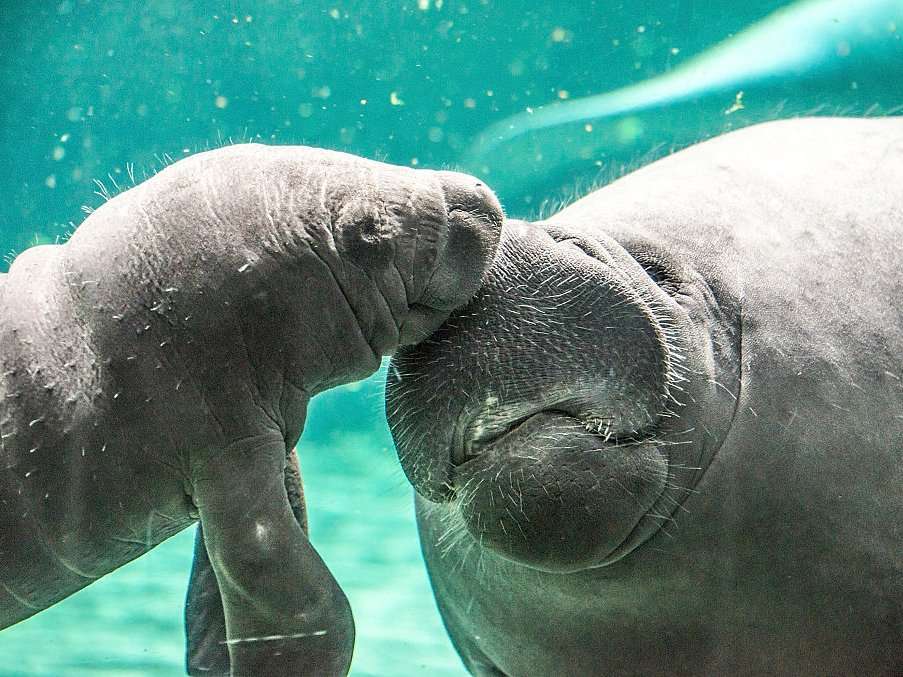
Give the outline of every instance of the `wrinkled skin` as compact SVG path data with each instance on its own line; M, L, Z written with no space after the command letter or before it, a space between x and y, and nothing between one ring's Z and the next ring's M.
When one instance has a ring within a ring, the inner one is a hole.
M414 487L422 547L442 617L463 662L474 675L903 675L903 305L903 118L870 120L814 119L768 123L717 138L650 165L582 199L544 223L509 223L484 288L429 339L395 355L386 409L404 468Z
M503 218L494 195L473 178L449 172L415 171L312 148L238 145L186 158L100 207L65 244L27 249L0 280L2 387L0 509L0 627L8 626L50 606L197 521L201 522L186 610L191 674L328 675L347 673L355 634L347 599L308 540L300 475L293 449L301 433L309 398L325 389L365 377L378 369L380 357L426 336L474 293L495 251Z

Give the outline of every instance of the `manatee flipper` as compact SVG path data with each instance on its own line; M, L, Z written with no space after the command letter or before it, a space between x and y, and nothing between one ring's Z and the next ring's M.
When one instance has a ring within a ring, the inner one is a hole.
M188 675L195 676L229 677L230 667L224 611L218 583L205 545L202 525L198 524L195 541L194 556L185 609L185 625L187 645L186 666ZM303 490L297 456L294 451L289 451L286 457L284 481L286 492L294 515L302 530L307 534L307 521Z
M347 599L308 539L292 504L301 508L300 486L286 489L287 477L298 477L295 462L287 464L284 440L256 435L239 441L205 465L194 479L194 499L199 508L206 547L221 592L232 675L346 675L350 663L354 637L353 621Z
M185 608L186 656L186 672L193 677L203 676L228 677L230 673L230 668L224 612L218 584L205 545L202 525L199 524L196 533L194 555Z

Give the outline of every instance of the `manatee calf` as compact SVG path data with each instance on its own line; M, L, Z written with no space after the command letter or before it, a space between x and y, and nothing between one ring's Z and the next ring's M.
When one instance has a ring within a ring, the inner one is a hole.
M819 119L770 122L720 137L652 164L578 201L544 223L507 224L497 257L479 294L425 342L397 353L386 406L402 463L414 487L423 550L443 620L466 666L475 675L903 675L903 119Z
M204 535L198 539L187 607L190 673L229 674L240 675L329 675L347 672L353 644L353 622L346 598L308 540L299 471L293 448L301 434L308 400L319 391L371 375L384 355L426 336L474 293L498 243L502 218L495 196L474 178L450 172L417 171L312 148L236 145L186 158L103 205L62 245L36 247L23 252L0 279L0 403L0 628L16 623L68 596L200 519Z

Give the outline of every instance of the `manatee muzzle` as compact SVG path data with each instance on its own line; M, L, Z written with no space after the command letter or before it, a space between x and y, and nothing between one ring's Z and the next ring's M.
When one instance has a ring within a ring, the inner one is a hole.
M494 194L487 186L472 176L450 171L438 171L436 176L442 189L446 214L446 228L433 250L424 253L430 259L417 264L430 269L429 277L420 295L412 301L409 314L402 327L401 345L416 343L432 333L452 310L465 304L478 290L481 280L492 261L499 243L504 215L502 208Z
M506 226L497 258L477 295L426 341L397 355L388 388L389 415L403 467L418 492L432 502L447 503L460 512L468 531L481 545L508 559L547 571L572 571L605 563L616 555L661 494L668 480L668 460L656 441L656 429L668 399L669 353L664 334L647 304L611 261L587 255L590 245L575 246L570 239L555 239L539 226L514 224Z

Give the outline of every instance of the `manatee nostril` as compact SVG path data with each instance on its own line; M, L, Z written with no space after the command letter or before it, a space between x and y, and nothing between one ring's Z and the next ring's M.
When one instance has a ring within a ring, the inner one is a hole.
M456 188L453 192L446 191L446 199L447 211L450 216L455 213L465 214L471 217L484 219L500 227L504 217L500 206L494 194L480 182L470 187L466 192Z
M376 242L379 238L379 225L377 219L371 215L367 215L360 220L359 225L361 238L370 242Z

